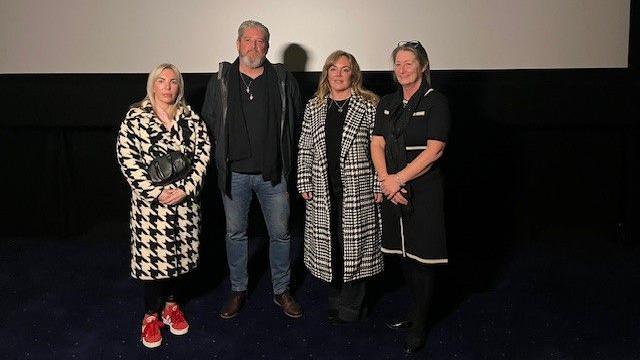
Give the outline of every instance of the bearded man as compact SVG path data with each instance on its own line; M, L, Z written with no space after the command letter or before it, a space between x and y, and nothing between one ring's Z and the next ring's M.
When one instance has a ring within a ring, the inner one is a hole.
M232 294L220 313L220 318L227 319L236 316L246 301L248 281L247 264L248 260L247 233L248 216L253 192L259 201L270 238L269 254L274 301L288 317L297 318L302 317L302 310L289 293L290 277L290 236L288 225L290 207L287 186L291 170L294 141L294 124L301 119L300 95L296 79L280 64L272 64L265 58L269 48L270 33L266 26L256 21L248 20L239 25L237 43L238 57L233 63L223 62L219 64L219 70L209 81L201 114L209 126L215 142L215 160L218 171L218 185L223 197L226 222L226 234L225 238Z

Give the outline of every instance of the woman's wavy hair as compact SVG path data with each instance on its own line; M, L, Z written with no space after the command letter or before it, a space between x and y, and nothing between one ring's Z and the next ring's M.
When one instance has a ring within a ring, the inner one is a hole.
M330 54L325 61L316 93L314 95L315 99L315 106L320 106L329 95L331 90L328 79L328 69L336 63L340 57L345 57L349 60L352 72L351 75L351 88L355 94L361 96L366 100L377 106L379 98L376 94L364 88L362 84L362 74L358 63L353 55L342 50L337 50Z
M172 106L172 111L175 112L175 110L179 109L186 106L186 102L184 99L184 82L183 77L181 73L175 65L168 63L164 63L155 67L149 74L147 81L147 85L146 89L147 93L146 97L142 100L149 100L154 108L156 107L153 91L153 86L155 82L159 77L162 71L166 69L171 69L175 74L178 80L178 86L179 88L175 103Z

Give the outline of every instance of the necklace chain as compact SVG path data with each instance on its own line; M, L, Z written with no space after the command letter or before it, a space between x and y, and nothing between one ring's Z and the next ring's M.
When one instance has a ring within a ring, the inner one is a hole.
M245 90L248 95L249 93L249 100L253 100L253 98L254 98L250 88L252 84L253 79L250 80L248 86L247 84L242 73L241 74L241 79L245 86Z
M330 98L331 102L329 105L329 109L333 103L337 108L338 113L339 112L342 113L344 108L349 102L350 98L346 99L342 105L339 105L334 99Z

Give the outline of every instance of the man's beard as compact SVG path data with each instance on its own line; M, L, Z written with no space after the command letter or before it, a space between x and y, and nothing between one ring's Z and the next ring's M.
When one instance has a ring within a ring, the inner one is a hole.
M266 57L262 56L257 58L253 60L252 61L250 57L245 55L246 56L239 56L240 60L243 64L244 65L250 68L255 68L253 69L260 67L263 63Z

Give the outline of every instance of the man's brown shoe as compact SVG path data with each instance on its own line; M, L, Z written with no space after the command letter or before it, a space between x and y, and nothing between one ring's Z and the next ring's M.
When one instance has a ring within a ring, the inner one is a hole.
M229 319L234 317L238 314L245 302L247 295L246 291L233 291L225 307L221 310L220 317L224 319Z
M292 318L300 318L302 315L302 310L300 306L286 290L283 294L275 295L274 300L275 303L282 308L284 314Z

